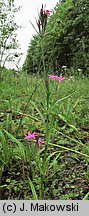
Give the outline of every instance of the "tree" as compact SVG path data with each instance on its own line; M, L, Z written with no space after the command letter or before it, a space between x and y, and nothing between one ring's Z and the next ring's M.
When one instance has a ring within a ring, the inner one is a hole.
M0 67L4 67L6 62L9 61L11 61L20 55L16 53L16 49L19 47L18 42L16 39L17 34L16 32L19 26L15 23L14 19L15 17L14 13L16 13L20 8L21 7L17 8L16 8L14 4L14 0L0 0Z
M50 17L48 21L47 27L46 28L46 32L44 40L44 49L45 55L46 69L48 70L55 71L57 67L57 63L59 65L64 65L66 61L65 48L63 44L63 34L64 28L66 25L66 16L67 12L66 12L69 7L70 7L72 0L68 0L67 2L65 1L59 1L56 6L53 13ZM41 51L40 53L36 51L35 53L35 50L38 50L38 48L36 45L32 47L30 43L30 45L28 49L26 60L27 64L24 65L27 67L28 70L28 62L30 64L33 57L32 49L34 50L34 52L34 59L36 55L36 58L40 59L39 62L35 63L38 65L41 60ZM39 53L39 57L40 58L35 54ZM40 46L41 46L39 42L39 49L40 51ZM28 74L30 71L30 67L29 68ZM37 41L39 37L39 35L38 34ZM32 69L31 72L33 72ZM30 59L29 57L30 55ZM33 39L34 41L34 38ZM24 68L25 70L25 67Z
M41 50L40 39L39 35L35 35L34 38L33 37L29 45L27 53L27 56L23 65L23 70L24 70L28 73L35 73L40 72L40 68L42 63L41 54Z
M83 70L83 73L88 72L89 72L89 1L87 0L64 0L66 1L61 0L56 6L53 13L50 17L46 28L46 32L44 40L44 48L46 67L49 71L53 72L58 70L59 66L67 65L67 67L71 67L71 66L78 69L79 68ZM35 73L36 73L38 69L37 65L39 64L41 57L41 51L39 54L40 48L40 43L38 43L39 39L39 35L38 35L29 46L27 55L26 60L27 58L27 63L26 68L29 63L29 66L31 61L35 62ZM31 67L31 72L33 72L33 70ZM34 60L35 58L36 56L36 61ZM30 67L29 68L29 73L30 71ZM33 56L33 52L34 50L34 54Z
M67 19L67 23L68 23L66 27L66 31L64 33L65 37L64 41L67 45L68 48L68 46L70 47L70 51L69 55L70 55L69 59L71 59L71 63L70 65L74 66L76 68L80 68L84 70L84 71L89 70L89 63L88 65L89 59L89 51L88 53L89 47L89 15L89 1L87 0L79 0L75 1L73 0L73 5L71 10L68 14Z

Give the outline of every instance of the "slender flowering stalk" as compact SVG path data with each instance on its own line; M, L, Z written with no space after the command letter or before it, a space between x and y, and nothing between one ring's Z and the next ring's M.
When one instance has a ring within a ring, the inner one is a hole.
M45 59L44 44L44 40L46 27L47 25L48 17L52 11L50 10L44 10L43 5L42 3L42 7L40 11L39 18L37 24L38 22L38 27L41 39L41 47L42 53L43 69L43 75L45 80L46 96L46 100L47 104L46 109L46 117L45 126L46 140L44 152L44 156L42 164L43 174L41 176L41 182L40 199L43 199L44 195L44 185L45 165L45 161L47 156L47 152L49 141L49 113L48 115L49 111L49 97L50 93L49 88L48 71L46 69ZM39 142L38 145L42 144L41 140L37 141Z
M49 86L48 71L46 69L45 59L44 44L45 31L46 29L48 18L50 15L52 11L50 10L45 10L43 6L43 3L41 9L42 10L40 10L38 19L36 21L39 32L39 33L41 40L42 59L43 66L42 64L43 70L43 75L45 80L46 96L47 105L46 108L46 116L45 125L46 141L44 151L44 156L42 162L42 172L40 174L41 179L40 190L40 199L43 199L44 197L44 187L45 171L45 163L47 155L48 146L50 137L50 128L49 121L50 123L49 114L49 101L50 93ZM35 130L32 134L29 131L28 134L29 135L25 135L25 139L30 139L30 140L34 139L36 135ZM37 149L39 149L40 145L42 144L42 140L39 138L36 144Z

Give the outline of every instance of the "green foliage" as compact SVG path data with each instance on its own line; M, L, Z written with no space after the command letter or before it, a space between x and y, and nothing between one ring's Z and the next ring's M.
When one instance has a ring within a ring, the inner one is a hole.
M68 68L72 67L81 69L83 74L87 71L88 74L89 68L89 64L88 66L89 58L89 52L88 54L89 46L89 15L88 17L89 11L89 4L87 0L79 0L75 1L71 0L65 0L67 1L62 1L58 3L57 4L52 15L49 18L46 30L44 37L44 50L46 66L46 69L50 71L50 72L55 71L61 72L60 71L60 66L67 65ZM24 63L23 68L28 73L37 73L37 72L41 73L42 69L42 57L41 48L40 37L41 36L37 35L33 37L29 46L26 59ZM66 73L68 72L67 70Z
M46 141L45 131L46 111L46 98L44 80L36 76L26 75L22 74L18 77L14 76L12 72L8 71L7 75L2 77L0 85L0 111L0 126L1 130L0 135L0 163L1 171L0 175L1 185L0 187L1 191L1 198L6 199L41 199L43 195L41 192L42 186L41 182L43 181L44 185L43 189L44 193L44 199L89 199L88 186L88 178L89 170L88 166L89 158L89 150L88 113L89 108L88 103L89 81L87 77L77 78L73 77L69 79L65 79L62 83L57 83L50 79L49 86L50 90L49 101L49 137L47 156L44 162L44 152ZM24 139L25 135L30 130L31 132L35 130L37 135L36 140L33 141ZM35 148L37 144L37 138L40 136L43 142L40 148ZM36 84L38 88L35 88Z

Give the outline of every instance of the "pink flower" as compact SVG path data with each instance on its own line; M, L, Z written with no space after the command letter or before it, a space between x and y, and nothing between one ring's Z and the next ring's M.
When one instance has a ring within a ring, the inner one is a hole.
M30 131L28 131L28 135L25 135L25 139L31 139L29 140L35 139L36 134L35 130L31 135Z
M55 75L48 75L50 79L54 80L55 79Z
M44 14L49 15L50 15L51 12L52 14L52 10L46 10L45 9Z
M55 75L55 79L58 79L58 77L59 76Z
M66 78L62 77L62 74L57 78L59 82L60 82Z
M43 143L41 139L39 137L38 142L38 144L41 145Z
M53 79L58 79L59 83L60 82L66 78L62 77L62 73L60 76L54 75L48 75L50 79L55 80Z

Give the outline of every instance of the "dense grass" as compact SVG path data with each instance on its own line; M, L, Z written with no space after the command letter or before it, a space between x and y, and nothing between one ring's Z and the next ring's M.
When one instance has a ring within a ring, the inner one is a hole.
M38 76L34 76L22 74L15 76L8 70L8 74L1 77L0 86L0 135L1 139L0 144L0 160L1 172L0 176L1 186L1 199L33 199L40 198L39 192L40 190L40 184L41 178L39 169L41 168L41 162L44 156L45 136L45 130L44 121L46 121L46 94L44 80ZM44 188L44 199L83 199L89 190L89 169L88 165L89 161L89 79L85 77L73 77L67 78L59 84L49 79L50 91L50 107L48 115L49 115L49 125L50 137L46 163L47 168L45 173ZM36 131L38 137L42 139L43 143L39 150L39 159L40 165L37 166L38 163L33 156L29 156L28 151L29 141L24 139L25 135L28 131ZM31 167L30 161L32 165Z

